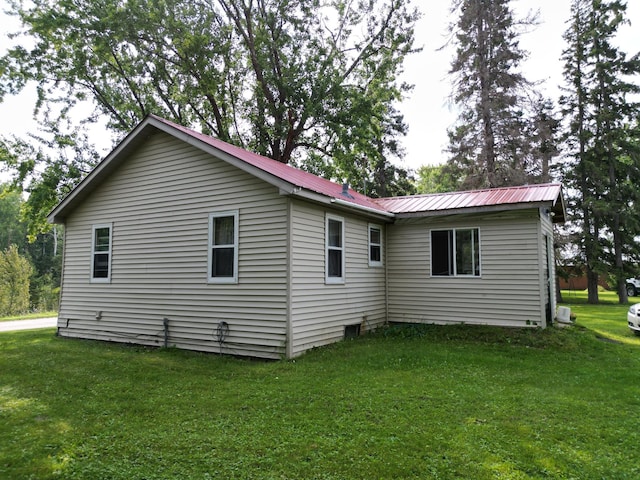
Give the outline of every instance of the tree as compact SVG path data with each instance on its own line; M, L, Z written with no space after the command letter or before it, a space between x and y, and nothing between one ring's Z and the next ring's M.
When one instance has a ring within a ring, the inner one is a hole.
M60 234L59 229L54 226L49 232L36 234L28 241L28 226L23 217L26 208L30 205L37 204L38 198L37 193L26 201L22 197L21 193L10 186L0 184L0 250L12 247L32 265L32 275L29 283L30 287L29 300L30 306L37 310L55 310L57 303L57 289L60 284L61 262Z
M564 53L567 92L561 100L565 115L569 120L566 135L567 150L570 156L565 181L577 193L572 202L573 218L583 233L581 240L582 252L588 280L588 302L598 303L598 275L613 273L620 302L626 303L625 279L631 272L628 260L638 256L635 238L640 232L637 218L640 206L640 196L636 187L640 178L638 147L640 131L636 120L640 107L633 97L640 89L629 79L640 72L640 62L637 58L627 59L625 54L612 45L612 41L619 26L624 22L625 4L619 1L575 0L572 6L572 21L565 35L568 46Z
M11 189L9 185L0 184L0 249L4 249L15 243L20 248L24 248L26 244L27 230L26 226L21 218L20 212L22 203L22 199L19 192Z
M450 29L456 49L456 54L449 71L454 80L452 98L461 110L457 123L449 132L450 172L459 176L462 188L491 187L519 184L537 179L539 159L531 155L531 140L523 133L530 129L531 117L524 91L531 89L531 85L519 71L519 66L527 54L519 48L517 27L536 23L532 16L517 23L509 6L509 0L454 0L451 12L458 15L458 20Z
M455 181L455 178L448 174L447 165L440 165L430 166L424 165L417 170L417 179L415 183L417 193L423 194L444 193L454 191L458 189L458 186Z
M401 116L393 106L410 87L397 81L404 59L413 49L413 28L419 14L409 4L409 0L368 0L357 2L306 0L146 0L62 1L36 0L23 9L18 2L11 3L11 13L22 21L33 47L15 46L0 61L4 68L0 81L0 92L15 91L30 80L36 82L41 100L37 109L51 130L52 119L65 118L76 103L88 99L97 106L86 122L105 115L111 131L120 136L151 112L286 163L294 163L361 186L360 176L367 179L370 191L394 191L406 178L401 169L388 176L389 160L402 152L393 145L404 132ZM77 178L56 161L49 170L51 176L45 183L50 190ZM44 159L20 156L20 163L39 165ZM346 158L352 152L356 160Z
M29 287L32 268L28 260L19 254L16 246L12 245L0 253L0 315L14 315L23 313L29 310Z

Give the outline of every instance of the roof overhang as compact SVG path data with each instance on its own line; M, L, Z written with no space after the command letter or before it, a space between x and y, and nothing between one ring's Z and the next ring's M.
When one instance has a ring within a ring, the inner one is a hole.
M394 215L383 210L379 210L318 193L308 189L298 186L264 170L248 163L225 151L215 147L157 117L150 115L141 122L58 204L49 214L47 218L50 223L63 223L67 215L73 210L89 195L113 172L146 140L151 136L159 132L164 132L233 166L278 188L280 194L287 195L322 204L336 206L340 209L350 211L379 219L393 220Z
M243 171L276 187L281 195L297 198L386 222L391 222L395 219L405 219L515 210L537 208L548 208L554 223L564 222L566 214L562 188L559 184L551 184L544 186L516 187L521 189L550 188L543 197L537 197L532 201L496 201L484 206L479 202L466 205L459 204L439 205L431 204L416 208L405 208L407 199L423 201L427 199L434 199L438 196L396 197L377 201L359 194L358 201L352 201L333 195L333 188L323 191L303 182L288 173L282 175L281 164L275 170L281 171L280 175L270 172L268 168L261 168L259 163L246 161L241 157L248 152L189 130L150 114L130 132L48 215L48 221L52 223L64 223L65 218L134 152L145 141L152 135L162 132L211 155ZM464 191L448 195L463 195ZM325 184L336 185L323 180Z
M526 203L506 204L449 209L426 211L416 212L398 213L394 214L397 219L406 219L436 217L440 217L465 214L479 214L542 208L548 209L551 215L553 223L563 223L565 220L565 214L564 205L560 209L558 204L551 204L551 202L541 202L537 203Z

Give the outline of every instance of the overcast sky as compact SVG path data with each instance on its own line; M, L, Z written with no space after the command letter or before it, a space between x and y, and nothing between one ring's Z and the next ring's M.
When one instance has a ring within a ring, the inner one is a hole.
M410 57L406 63L403 79L416 86L401 107L410 131L403 143L406 151L404 166L415 169L422 165L443 163L446 159L443 151L447 141L446 132L456 118L455 109L447 101L451 88L447 73L454 51L450 48L438 51L446 42L447 26L451 19L449 15L450 0L433 0L428 2L415 2L423 11L424 15L416 28L416 46L423 46L423 51ZM540 10L540 25L520 38L521 47L530 52L530 57L523 66L524 75L531 81L545 81L539 88L547 96L557 99L562 81L562 65L559 58L565 46L562 36L569 16L570 0L514 0L513 5L517 16L523 16L530 10ZM32 89L19 96L6 98L0 105L0 131L3 135L14 134L22 136L34 128L32 113L35 97ZM621 27L618 38L619 44L627 54L636 54L640 48L640 0L628 0L627 18L633 25ZM0 40L0 51L6 44L5 32L10 28L5 16L0 16L1 33ZM108 144L97 137L104 136L104 131L91 132L96 143L103 145ZM0 0L0 10L6 10L6 0Z
M443 163L447 158L442 151L447 145L447 129L456 119L455 108L448 103L451 87L447 73L454 52L452 48L437 51L446 41L447 24L452 20L449 15L449 1L430 1L424 9L424 16L416 31L417 44L424 47L423 51L408 60L405 70L405 78L416 86L402 108L410 132L404 142L406 150L405 165L411 168L416 168L422 165ZM529 58L523 65L523 72L529 81L545 81L538 88L543 94L557 100L560 93L559 88L562 83L562 63L559 58L566 45L562 36L567 27L566 23L570 13L571 0L516 0L512 3L517 16L522 17L530 11L539 11L539 25L520 38L520 46L529 52ZM632 55L640 51L640 0L627 0L627 18L632 24L620 27L617 41L627 54Z

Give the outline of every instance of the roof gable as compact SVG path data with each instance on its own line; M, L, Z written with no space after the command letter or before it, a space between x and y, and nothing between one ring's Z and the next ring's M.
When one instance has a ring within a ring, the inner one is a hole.
M389 218L393 216L372 199L344 186L274 160L257 154L174 123L154 115L149 115L103 160L93 169L67 197L60 202L48 216L49 222L59 222L107 176L125 160L129 153L153 133L158 131L162 131L211 154L218 158L262 179L281 189L287 194L307 198L322 199L326 202Z
M239 160L296 187L312 191L319 194L338 199L364 207L386 213L374 200L351 189L347 190L348 195L344 194L344 186L291 166L246 150L215 138L199 133L156 116L150 116L171 128L181 131L207 145L233 156Z
M129 154L151 135L160 131L173 136L261 179L277 187L285 194L356 210L366 214L389 219L397 217L444 215L457 213L492 210L504 210L549 205L556 214L554 221L564 221L564 205L561 186L557 184L535 185L484 190L374 199L339 184L203 134L153 115L149 115L102 161L82 180L76 188L55 207L48 217L49 222L60 222L113 171L128 158Z

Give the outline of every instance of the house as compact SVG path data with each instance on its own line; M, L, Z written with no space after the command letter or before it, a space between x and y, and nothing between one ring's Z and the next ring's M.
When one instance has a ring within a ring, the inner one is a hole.
M63 272L58 327L59 336L154 345L266 358L294 357L313 347L328 344L390 322L465 323L528 327L547 327L555 309L552 223L565 219L561 185L553 184L374 200L351 189L244 150L152 115L142 121L49 215L49 221L65 225Z

